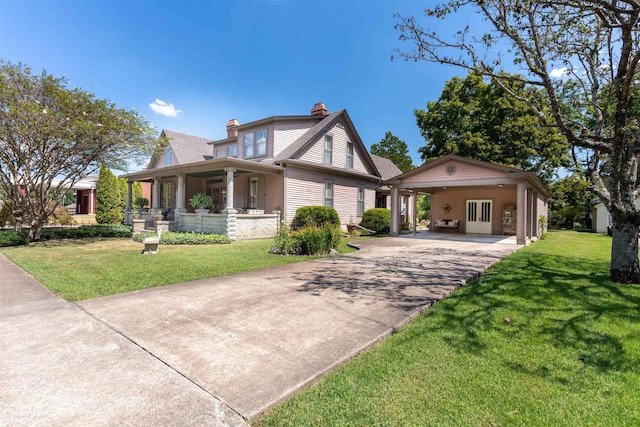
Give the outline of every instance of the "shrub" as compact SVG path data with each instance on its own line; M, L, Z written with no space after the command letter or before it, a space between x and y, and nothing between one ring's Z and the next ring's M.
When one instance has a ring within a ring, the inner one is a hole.
M71 225L75 223L74 219L67 208L61 204L58 203L49 219L48 218L48 223L52 224L67 225ZM50 203L56 203L55 201Z
M17 232L12 230L10 231L0 231L0 247L26 245L28 242L28 233L24 232Z
M42 230L41 238L44 240L67 239L78 239L102 237L105 238L115 238L130 237L132 232L131 227L123 225L88 225L75 228L46 228Z
M342 236L339 226L331 225L320 227L312 225L291 232L284 226L275 238L275 245L269 252L286 255L323 255L338 247L341 242Z
M214 244L229 244L231 241L228 236L216 234L189 232L162 232L160 240L160 244L165 245L191 245ZM146 233L134 234L133 240L139 242L143 242L144 239L158 235L155 233Z
M320 206L305 206L297 209L295 214L294 223L296 228L301 228L309 226L313 226L322 227L326 225L331 225L340 226L340 219L336 210L332 207Z
M270 251L271 253L287 255L296 255L300 253L300 246L299 241L295 238L294 233L290 231L289 227L288 227L283 224L275 238L275 242L274 247L272 247Z
M390 229L391 217L391 213L389 209L383 208L375 208L366 211L363 213L362 220L360 224L361 226L374 231L377 233L388 233Z
M118 224L122 222L123 218L123 214L121 205L120 194L118 188L118 178L107 168L103 165L100 170L96 193L96 221L100 224Z
M0 227L4 227L6 225L13 225L14 221L11 202L5 201L0 207Z

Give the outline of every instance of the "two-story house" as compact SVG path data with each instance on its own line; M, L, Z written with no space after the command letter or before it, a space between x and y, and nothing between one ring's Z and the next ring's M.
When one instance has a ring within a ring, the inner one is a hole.
M274 236L281 221L291 223L298 207L312 205L321 205L335 207L343 224L352 221L359 222L364 211L386 201L386 194L377 191L385 180L400 174L400 170L389 160L369 154L345 109L329 113L323 103L317 103L312 109L310 115L288 116L275 116L243 124L232 118L227 124L227 138L215 141L167 130L161 132L168 143L157 151L145 170L123 176L130 182L139 181L152 182L152 213L159 211L169 212L170 228L178 230L215 232L229 235L237 239ZM196 213L188 202L194 193L205 193L213 197L213 206L208 213Z

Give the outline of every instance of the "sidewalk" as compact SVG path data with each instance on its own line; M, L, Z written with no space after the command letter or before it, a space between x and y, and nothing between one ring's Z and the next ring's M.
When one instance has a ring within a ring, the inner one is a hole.
M0 373L0 425L86 426L115 425L178 425L245 426L244 420L210 394L124 337L110 329L75 305L60 299L0 254Z

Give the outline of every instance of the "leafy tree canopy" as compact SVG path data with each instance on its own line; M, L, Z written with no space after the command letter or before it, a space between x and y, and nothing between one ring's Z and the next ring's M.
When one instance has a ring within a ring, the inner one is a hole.
M102 163L125 171L129 161L142 160L148 156L157 142L153 128L137 112L119 109L110 100L100 99L80 88L68 88L64 79L46 73L34 74L29 67L0 60L0 186L12 203L12 213L18 230L24 222L30 224L30 240L39 240L42 227L55 208L56 189L65 191L83 177L96 172Z
M542 126L537 117L524 102L512 97L496 82L485 83L482 76L476 73L470 73L465 79L455 78L448 81L438 101L428 103L426 110L417 109L414 111L421 133L427 142L425 146L419 149L423 161L427 162L448 154L456 154L467 157L536 172L543 180L548 181L554 176L558 167L567 166L570 160L567 140L553 128ZM522 82L509 82L511 89L538 102L544 97L539 91L527 87Z
M640 264L638 258L638 230L640 223L640 212L634 207L638 191L638 166L640 162L640 128L633 95L640 84L640 5L637 0L604 1L600 0L450 0L425 10L426 20L445 20L460 11L475 12L479 18L471 21L488 23L488 30L466 26L455 28L440 25L441 32L422 26L415 18L399 16L400 39L412 42L413 50L397 52L400 57L413 61L421 60L460 67L490 77L510 96L526 103L542 125L554 127L565 137L576 153L575 160L612 216L612 233L611 280L620 283L640 283ZM541 88L545 94L544 102L536 103L518 91L513 82Z
M372 154L389 159L403 172L406 172L414 168L412 160L408 153L408 147L406 143L394 135L390 132L386 132L385 137L378 143L372 144L370 151Z
M574 222L589 213L597 197L591 188L590 184L576 173L562 178L549 185L549 190L551 194L549 201L550 221L555 225L569 225L572 229Z

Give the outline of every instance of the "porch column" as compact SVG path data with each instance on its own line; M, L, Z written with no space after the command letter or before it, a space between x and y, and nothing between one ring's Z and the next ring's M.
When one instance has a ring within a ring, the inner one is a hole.
M224 170L227 174L227 196L226 209L233 209L234 187L234 172L237 171L233 168L225 168Z
M398 236L399 232L399 221L400 217L399 208L399 196L397 187L391 187L391 213L390 236Z
M158 210L160 209L160 180L156 178L153 179L152 190L152 210L154 213Z
M89 212L86 213L95 215L96 205L96 197L97 197L96 193L96 189L94 185L90 188L89 206L88 211Z
M127 199L126 204L125 219L125 223L127 224L131 224L132 222L132 182L128 180L127 185Z
M517 183L516 210L516 234L517 244L522 245L526 245L526 240L527 214L526 216L527 208L527 194L526 183Z
M413 191L410 197L411 197L411 205L412 209L411 213L412 229L412 234L416 236L417 230L416 231L417 223L417 197L418 193L415 191Z
M176 207L175 211L181 213L186 212L185 204L186 190L186 177L184 173L178 173L177 193L176 198L177 198L176 203Z

